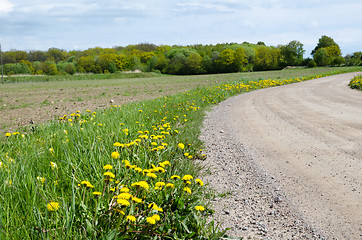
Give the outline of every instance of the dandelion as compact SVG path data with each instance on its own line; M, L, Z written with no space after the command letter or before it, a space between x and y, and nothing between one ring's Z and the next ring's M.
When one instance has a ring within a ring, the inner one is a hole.
M120 192L127 193L130 191L129 188L125 187L122 187L120 190Z
M145 181L141 181L131 184L132 187L139 187L145 189L149 189L149 186L147 182Z
M164 186L167 188L174 188L175 186L175 185L171 183L168 183Z
M157 187L162 187L166 185L164 182L158 182L154 185Z
M180 176L176 175L171 176L171 179L176 180L176 179L180 179Z
M94 194L92 195L98 196L102 195L102 193L98 191L96 191L92 193Z
M134 201L136 203L141 203L142 201L142 199L136 197L132 197L132 201Z
M153 173L147 173L146 177L147 176L155 179L156 177L157 179L157 175Z
M124 211L123 211L120 209L117 208L113 209L114 211L123 215L125 215Z
M104 166L103 169L106 170L111 170L114 168L110 165L108 164Z
M204 184L202 180L200 179L195 179L195 182L199 184L201 186L205 185Z
M156 222L155 218L151 217L147 217L146 220L148 223L154 225Z
M105 175L107 179L111 178L115 178L115 175L111 172L108 171L104 173L104 177Z
M118 198L117 201L117 203L123 207L126 207L130 205L129 201L126 201L128 200Z
M118 159L120 155L120 153L118 152L113 152L112 151L111 156L113 159Z
M130 215L129 214L126 218L127 220L131 222L135 222L136 220L136 218L134 216Z
M191 189L189 187L185 187L184 186L183 191L188 193L191 194Z
M195 206L195 210L199 211L203 211L206 209L202 206Z
M157 221L160 221L160 216L157 214L155 214L151 217L153 218Z
M188 181L194 178L190 175L186 175L181 179L184 181Z
M131 194L127 193L122 193L118 195L117 198L117 199L121 199L128 200L133 197Z
M6 133L5 136L7 137L9 137L13 134L9 133Z
M178 146L181 150L185 148L185 145L183 143L179 143Z
M48 211L57 211L59 208L59 203L57 202L51 202L47 204L47 207Z

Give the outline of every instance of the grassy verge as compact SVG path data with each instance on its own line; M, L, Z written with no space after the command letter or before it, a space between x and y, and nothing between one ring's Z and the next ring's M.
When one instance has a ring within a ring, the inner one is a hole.
M355 77L350 81L349 86L353 89L355 89L362 90L362 75L360 75Z
M22 132L7 133L0 145L0 199L1 239L89 239L216 239L223 235L212 222L207 224L206 219L212 212L205 197L208 190L198 178L200 167L194 164L194 160L206 158L202 152L202 143L198 138L204 114L212 105L220 102L231 96L256 89L276 86L313 79L332 74L332 73L300 78L251 81L238 81L199 88L171 96L119 106L114 105L107 109L96 113L90 111L76 112L46 124L23 128Z

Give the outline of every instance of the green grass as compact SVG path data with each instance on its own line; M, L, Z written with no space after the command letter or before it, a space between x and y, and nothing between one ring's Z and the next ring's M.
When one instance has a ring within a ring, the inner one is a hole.
M329 74L319 74L315 76L259 81L241 80L202 87L174 95L120 106L112 106L103 111L74 113L43 125L29 126L3 138L0 144L0 194L1 239L217 239L224 234L212 223L207 223L207 219L212 213L207 196L209 190L194 180L199 176L201 167L195 164L193 160L205 158L202 151L203 144L198 138L204 114L211 106L220 102L231 96L252 90L297 82L320 77ZM173 179L174 174L183 177L191 174L192 180ZM133 184L146 181L149 188L137 187ZM205 211L196 211L195 206L205 206ZM134 199L126 194L120 195L127 188ZM135 216L136 222L128 220L126 216ZM104 172L111 172L115 177L107 177ZM108 163L113 169L103 169ZM126 206L123 200L128 201L130 205ZM93 192L99 192L101 196L94 195ZM174 184L167 187L162 184ZM138 198L142 203L137 203Z

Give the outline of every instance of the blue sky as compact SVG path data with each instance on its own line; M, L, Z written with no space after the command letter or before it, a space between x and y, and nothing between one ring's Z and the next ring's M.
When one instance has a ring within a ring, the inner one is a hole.
M123 46L145 42L170 45L209 44L236 42L241 43L245 41L253 43L262 41L269 45L286 44L293 40L297 40L304 44L307 56L315 46L322 35L330 36L339 44L344 55L358 51L362 51L362 20L360 16L362 8L362 1L358 0L226 0L182 0L134 0L130 1L120 0L105 0L101 1L93 0L0 0L0 42L4 51L12 49L25 50L46 50L51 47L55 47L67 50L82 50L98 46L103 47Z

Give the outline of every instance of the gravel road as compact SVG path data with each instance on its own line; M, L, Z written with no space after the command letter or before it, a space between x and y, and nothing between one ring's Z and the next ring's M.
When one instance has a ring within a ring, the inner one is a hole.
M290 85L259 90L231 98L217 106L208 114L205 120L201 138L206 143L208 159L201 163L209 169L205 180L221 195L212 202L215 213L215 220L220 223L221 228L231 228L227 234L232 237L242 237L250 239L362 239L362 92L348 88L349 80L357 73L347 73Z

